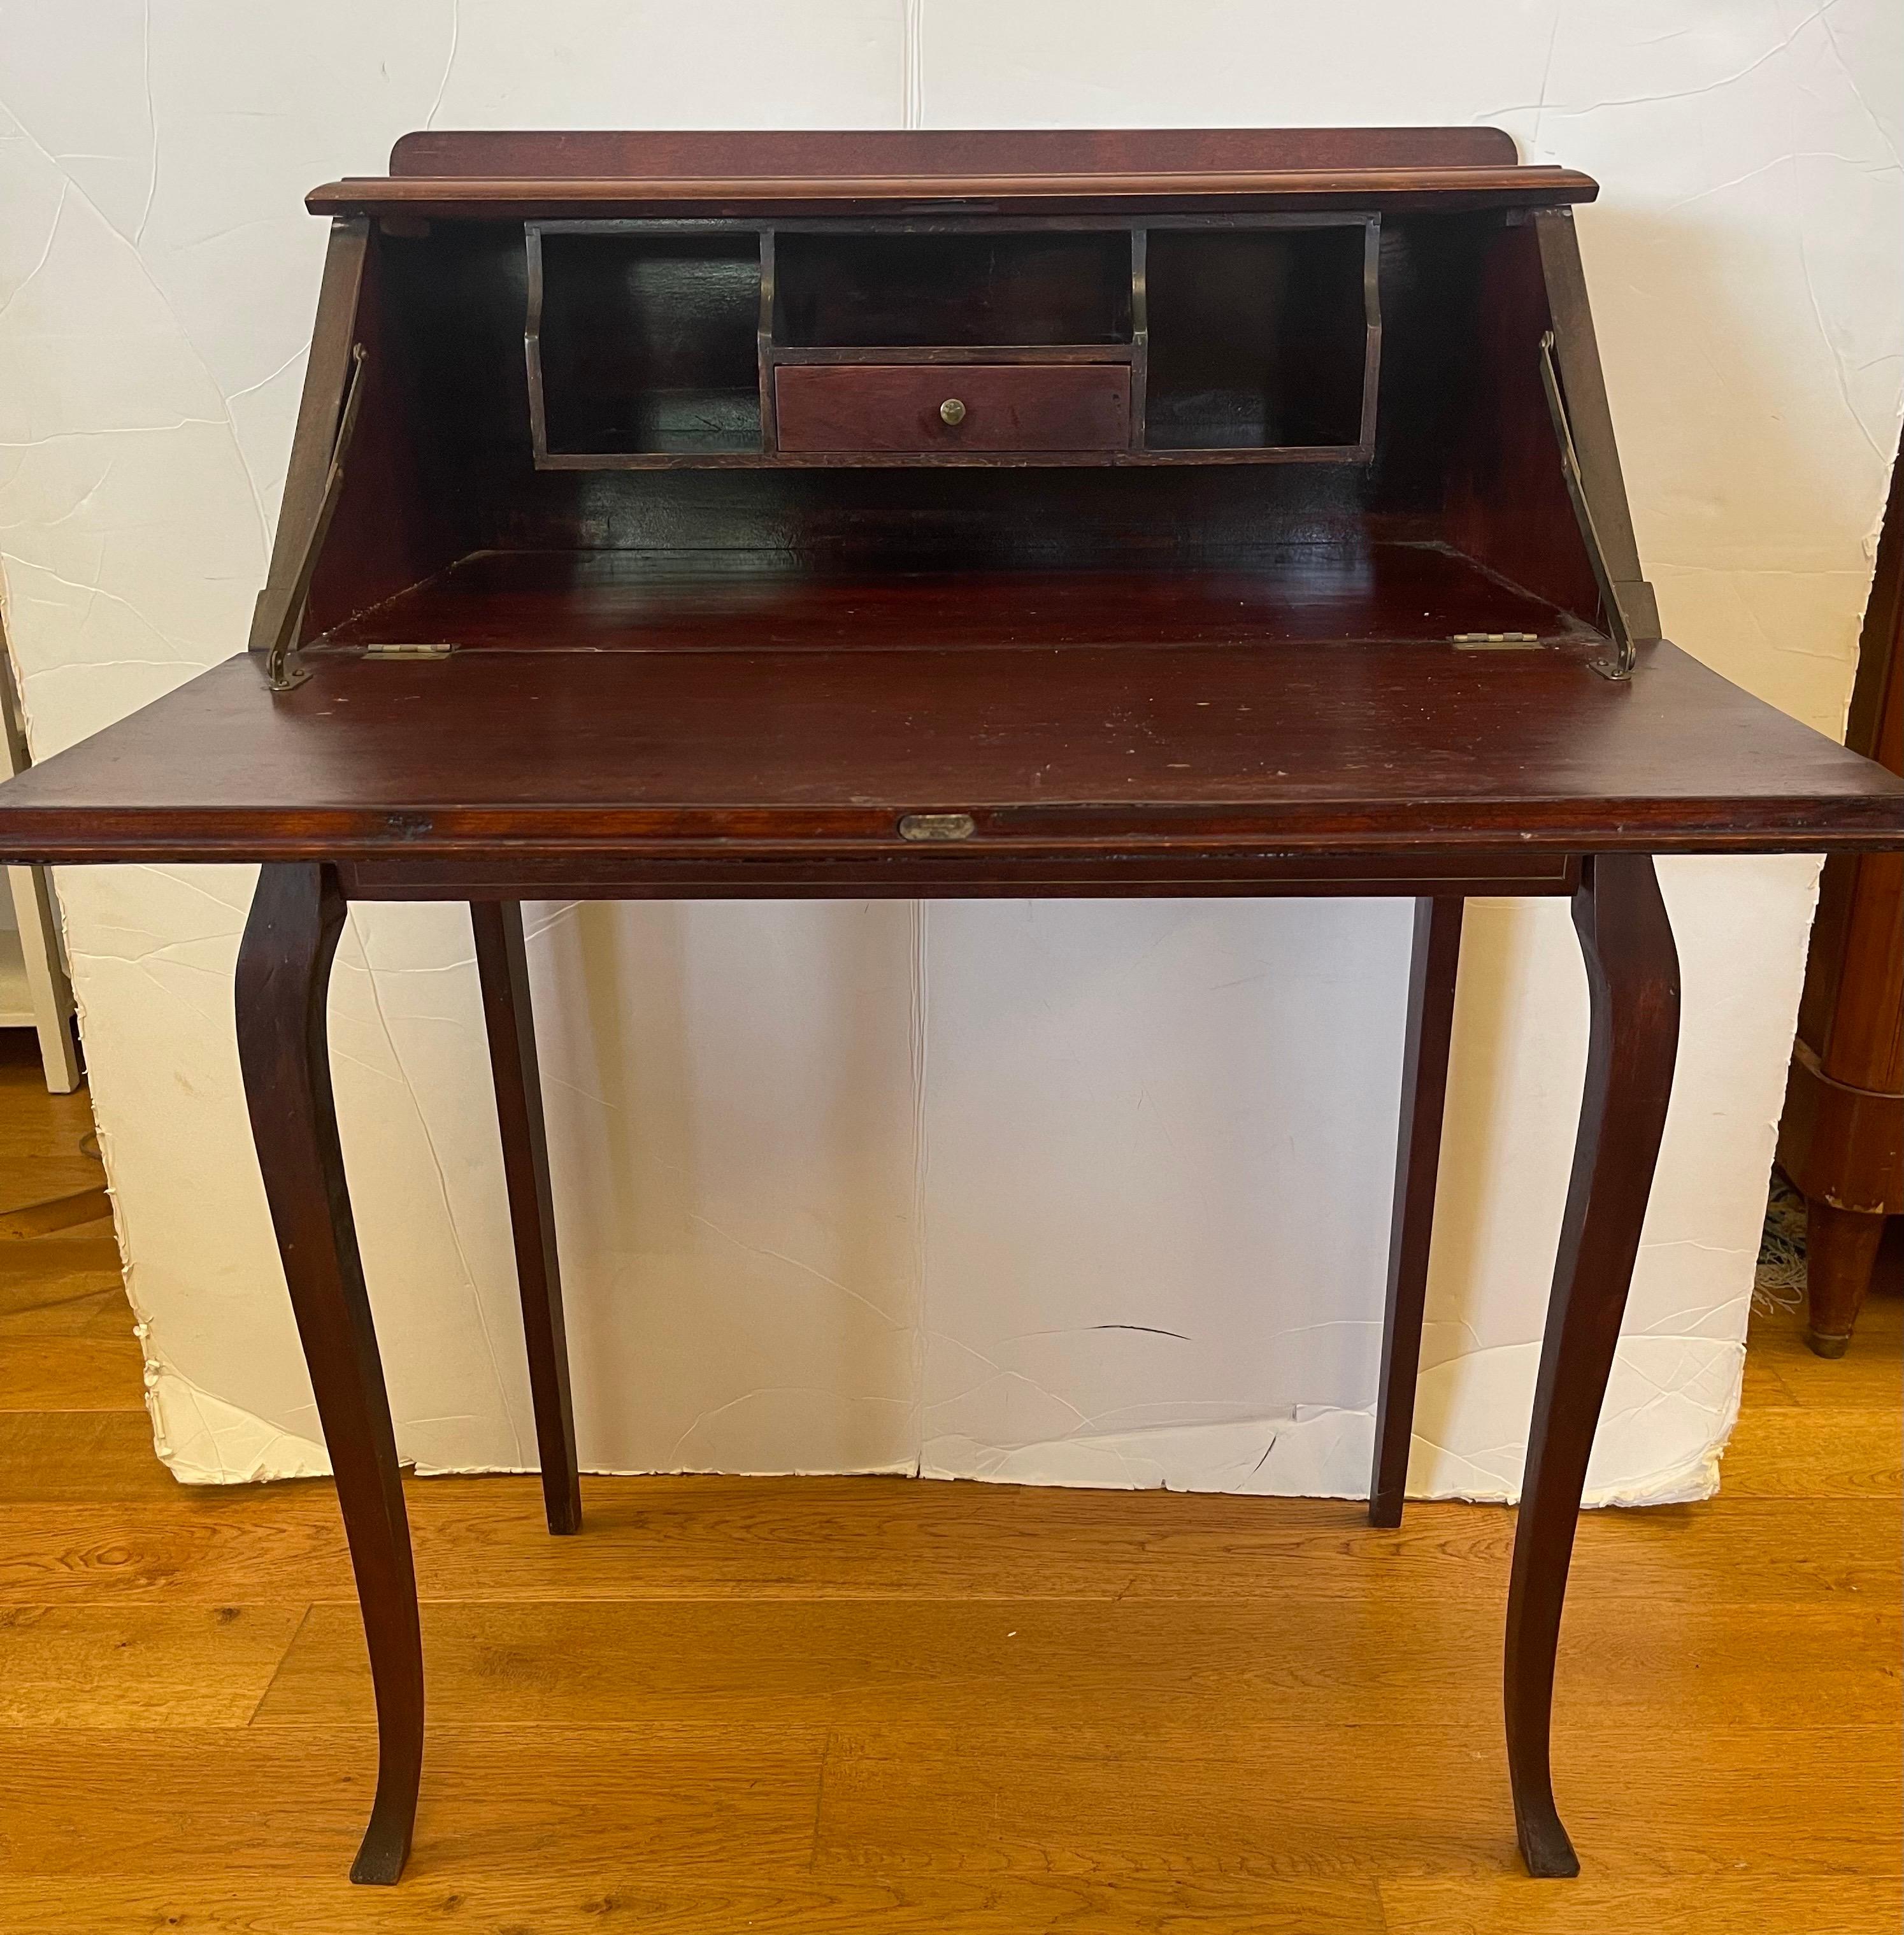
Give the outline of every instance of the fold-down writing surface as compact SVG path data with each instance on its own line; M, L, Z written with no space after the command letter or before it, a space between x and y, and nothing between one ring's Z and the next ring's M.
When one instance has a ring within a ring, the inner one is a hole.
M1477 653L1444 644L1320 644L621 654L463 651L432 663L314 654L310 679L289 694L267 694L254 663L229 660L137 715L11 782L0 802L0 858L340 856L651 853L688 846L849 855L901 847L897 816L920 811L969 812L975 824L961 859L1174 841L1192 849L1252 845L1287 851L1793 850L1896 844L1904 823L1904 783L1729 684L1669 644L1649 648L1630 684L1597 677L1583 644Z

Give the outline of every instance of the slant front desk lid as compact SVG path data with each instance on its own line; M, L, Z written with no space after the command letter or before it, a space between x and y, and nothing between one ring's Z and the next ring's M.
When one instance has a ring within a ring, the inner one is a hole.
M461 649L445 659L379 662L352 650L315 654L309 680L274 701L241 660L225 665L0 789L0 856L66 859L345 857L414 862L488 855L541 861L685 851L917 856L900 823L914 815L963 815L972 826L942 856L975 873L1008 856L1130 850L1147 846L1341 853L1794 850L1897 844L1904 821L1904 782L1751 697L1668 644L1649 648L1636 678L1621 685L1592 675L1579 645L1492 654L1434 645L1289 641L1274 645L989 646L914 649L608 651Z

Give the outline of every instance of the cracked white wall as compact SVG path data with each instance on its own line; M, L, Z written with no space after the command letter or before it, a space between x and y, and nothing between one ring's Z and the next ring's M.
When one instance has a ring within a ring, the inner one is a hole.
M1580 224L1641 542L1672 635L1732 676L1827 731L1841 724L1900 386L1900 20L1884 4L1301 7L1259 0L968 0L594 4L349 0L327 8L0 3L0 565L38 752L69 744L240 647L285 467L322 243L300 197L317 180L373 168L413 125L956 125L1492 121L1606 184ZM1398 904L1177 903L536 907L532 941L584 1460L594 1469L849 1469L1353 1494L1366 1485L1407 937ZM250 881L246 870L128 868L61 874L97 1103L162 1452L181 1478L219 1481L322 1469L322 1451L249 1151L231 1034L229 977ZM521 1466L533 1443L469 937L458 910L388 907L354 913L332 1001L339 1100L402 1450L426 1469ZM1678 1091L1591 1485L1602 1499L1684 1497L1709 1490L1736 1402L1751 1272L1815 870L1788 859L1668 862L1661 870L1686 968L1686 1022ZM1563 907L1482 903L1470 913L1413 1482L1417 1490L1498 1498L1516 1488L1584 1052L1584 983Z

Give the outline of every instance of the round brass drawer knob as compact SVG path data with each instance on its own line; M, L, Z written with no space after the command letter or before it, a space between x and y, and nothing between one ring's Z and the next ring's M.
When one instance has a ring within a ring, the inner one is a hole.
M946 400L939 406L938 414L942 421L948 426L957 426L963 421L967 413L966 404L957 397Z

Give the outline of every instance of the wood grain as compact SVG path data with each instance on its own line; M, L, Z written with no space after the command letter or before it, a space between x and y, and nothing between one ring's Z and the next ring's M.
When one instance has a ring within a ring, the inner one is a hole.
M320 185L305 197L311 214L337 216L397 212L413 216L500 219L678 213L688 208L713 215L840 215L905 206L925 198L977 202L1005 213L1195 210L1244 212L1282 210L1432 207L1449 212L1488 207L1543 207L1593 201L1598 184L1576 171L1540 165L1293 168L936 174L871 173L800 177L738 172L707 177L355 177Z
M1386 1880L1379 1885L1387 1935L1597 1935L1612 1929L1644 1929L1649 1935L1709 1935L1714 1930L1804 1931L1804 1935L1893 1935L1904 1913L1904 1883L1897 1878L1753 1874L1658 1882L1606 1880L1584 1875L1567 1889L1543 1889L1534 1900L1510 1881Z
M973 1484L917 1486L901 1480L808 1479L791 1493L784 1481L711 1478L588 1481L588 1538L552 1549L534 1478L497 1478L409 1482L420 1595L427 1601L818 1600L1255 1599L1266 1591L1313 1608L1372 1597L1470 1598L1498 1610L1507 1582L1514 1517L1501 1508L1416 1502L1399 1532L1371 1529L1357 1504L1146 1493L1046 1492ZM322 1481L252 1487L180 1487L153 1457L150 1423L139 1413L0 1414L0 1603L37 1604L65 1592L221 1601L253 1595L261 1577L287 1598L347 1598L350 1588L333 1493ZM1621 1608L1687 1592L1762 1607L1896 1595L1899 1568L1896 1510L1886 1495L1830 1488L1833 1457L1827 1437L1806 1498L1776 1495L1778 1466L1758 1467L1749 1443L1727 1459L1724 1496L1706 1504L1585 1515L1577 1541L1569 1605L1600 1600ZM1797 1460L1810 1411L1778 1425ZM1864 1454L1881 1463L1881 1437Z
M1679 1029L1680 981L1676 945L1650 856L1600 853L1587 860L1571 906L1589 988L1589 1038L1581 1116L1543 1340L1510 1577L1504 1676L1509 1749L1520 1846L1532 1876L1560 1878L1577 1874L1579 1863L1556 1810L1548 1764L1556 1647L1588 1465L1618 1339L1672 1088Z
M1514 165L1519 156L1513 137L1498 128L1414 126L1288 128L952 130L561 131L414 131L397 139L388 164L392 177L678 175L715 177L730 170L741 150L762 172L808 177L877 170L943 176L987 165L1020 172L1158 170L1175 172L1247 167L1334 169L1352 165L1423 168Z
M779 449L784 452L1083 451L1123 449L1130 440L1130 379L1128 368L1109 364L1071 367L1029 363L970 365L953 370L917 364L795 364L777 370L775 400ZM956 403L956 421L942 413Z
M29 1411L127 1411L145 1421L143 1354L132 1333L133 1318L117 1286L25 1320L0 1320L0 1410Z
M522 912L519 903L473 902L470 909L490 1058L528 1360L546 1520L551 1533L567 1535L579 1529L582 1510L555 1224Z
M1383 1725L1413 1731L1463 1719L1482 1737L1495 1720L1501 1610L1491 1595L1342 1595L1325 1621L1313 1601L1269 1585L1256 1601L910 1601L899 1618L886 1601L464 1603L425 1605L423 1622L433 1713L444 1725L538 1728L694 1723L996 1730L1108 1746L1136 1731L1155 1752L1172 1740L1198 1756L1247 1752L1279 1732L1328 1732L1344 1711L1365 1708ZM1609 1726L1619 1714L1647 1738L1686 1730L1709 1738L1813 1724L1819 1715L1876 1714L1899 1695L1899 1619L1889 1608L1656 1605L1637 1627L1630 1601L1573 1607L1559 1665L1561 1707L1585 1708ZM257 1710L257 1725L309 1725L367 1708L368 1672L354 1606L315 1604ZM1764 1674L1763 1655L1788 1645L1818 1656L1802 1683ZM1106 1685L1118 1688L1114 1710L1099 1705Z
M1437 641L1468 626L1587 640L1591 629L1551 603L1485 573L1459 554L1429 544L1390 542L1347 556L1322 545L1262 551L1253 562L1221 570L1033 569L907 570L902 577L852 570L801 575L751 559L718 569L703 556L612 551L479 551L385 605L333 627L328 641L341 646L397 639L525 651L569 650L602 653L1012 646L1023 650L1102 644L1235 644L1412 638Z
M47 1095L38 1058L29 1058L22 1037L11 1031L0 1032L0 1213L24 1209L103 1185L104 1175L93 1135L94 1126L89 1094L83 1088L65 1095Z
M0 1242L0 1411L122 1410L144 1412L144 1360L122 1281L118 1248L108 1226L94 1224L56 1230L35 1238Z
M0 1411L0 1505L93 1501L131 1503L172 1502L181 1495L180 1485L153 1455L153 1427L149 1417L140 1411L116 1408Z
M297 1606L137 1607L73 1604L0 1610L0 1728L244 1727L250 1719L304 1615Z
M367 1639L379 1734L379 1768L374 1807L351 1876L364 1884L394 1885L408 1858L423 1749L425 1697L411 1547L388 1403L347 1191L332 1092L326 1016L331 966L346 911L332 872L318 865L291 864L262 868L238 954L234 986L237 1045L248 1110L283 1271L332 1467Z
M506 1729L433 1730L430 1783L403 1889L370 1900L437 1898L474 1879L546 1877L555 1851L579 1851L585 1869L712 1879L803 1871L811 1852L824 1736L796 1731L658 1730L645 1739L609 1728L539 1740ZM7 1823L0 1876L138 1882L162 1903L171 1884L213 1874L269 1882L295 1902L313 1886L343 1888L344 1869L361 1830L376 1758L373 1731L333 1722L318 1728L22 1730L0 1738L0 1818Z
M728 1860L725 1880L683 1873L657 1878L637 1855L582 1874L564 1872L533 1881L419 1881L367 1909L361 1894L318 1878L292 1888L255 1879L88 1884L86 1935L153 1935L155 1901L190 1935L340 1935L360 1928L390 1935L721 1935L740 1929L805 1935L1210 1935L1216 1930L1271 1935L1383 1935L1386 1925L1375 1885L1365 1881L1287 1882L1269 1890L1247 1876L1189 1882L1152 1876L996 1878L814 1876L802 1871L763 1878ZM72 1935L70 1883L10 1882L0 1874L0 1923L13 1935Z
M1371 1525L1392 1529L1401 1523L1410 1454L1464 904L1460 898L1422 898L1416 900L1406 1017L1401 1098L1369 1511Z
M1466 653L1449 644L1292 642L1262 653L1215 647L681 653L470 652L427 663L313 654L312 678L289 694L267 694L253 664L234 659L0 787L0 856L12 859L437 859L556 860L612 856L638 880L642 859L795 857L808 870L832 857L943 865L898 835L903 814L963 810L977 828L950 858L987 892L1013 892L1012 865L1068 854L1131 855L1168 841L1176 853L1534 853L1807 850L1894 842L1904 782L1773 710L1668 644L1646 648L1630 685L1596 676L1584 648Z
M814 1865L816 1873L1209 1877L1245 1874L1267 1887L1293 1879L1502 1878L1516 1866L1505 1766L1491 1726L1356 1727L1334 1752L1316 1752L1313 1728L1260 1731L1253 1743L1208 1742L1177 1755L1157 1752L1140 1733L1113 1749L1020 1740L1014 1730L835 1731L828 1749ZM1629 1720L1557 1727L1555 1745L1576 1826L1601 1879L1630 1880L1760 1872L1802 1876L1894 1872L1901 1794L1895 1734L1888 1726L1726 1735L1722 1751L1697 1731L1648 1731L1642 1752ZM1829 1792L1794 1792L1793 1756L1833 1773ZM1534 1903L1546 1892L1520 1876Z

